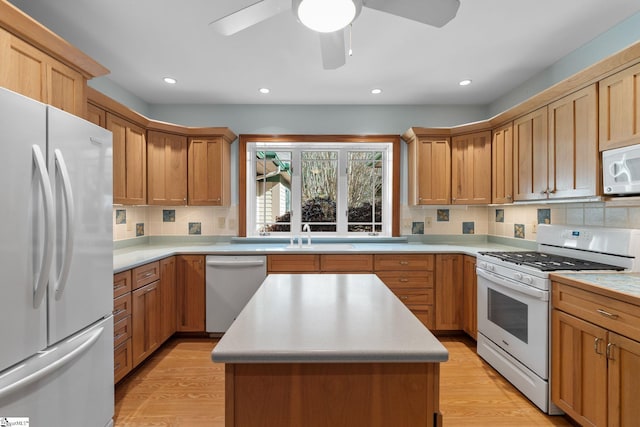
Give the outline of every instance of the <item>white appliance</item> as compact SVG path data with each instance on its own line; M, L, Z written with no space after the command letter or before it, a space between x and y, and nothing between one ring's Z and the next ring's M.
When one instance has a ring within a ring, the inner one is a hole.
M31 426L78 427L111 425L114 411L113 373L112 222L112 138L111 133L79 118L0 87L0 199L4 202L0 217L0 270L2 274L0 291L0 419L28 419Z
M550 400L550 333L550 284L549 273L554 271L617 270L640 271L640 230L540 225L537 234L538 252L481 252L477 257L478 311L478 331L477 352L482 357L543 411L550 414L562 413Z
M612 194L625 195L640 194L640 144L609 150L603 151L603 185L605 194Z
M206 332L218 334L226 332L229 327L266 278L266 257L249 255L221 255L217 256L207 256L206 261Z

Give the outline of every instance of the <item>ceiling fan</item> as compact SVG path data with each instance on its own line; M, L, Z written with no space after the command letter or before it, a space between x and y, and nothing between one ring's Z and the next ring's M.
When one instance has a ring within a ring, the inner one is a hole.
M213 29L223 35L231 35L290 9L299 21L319 34L323 64L324 69L337 69L346 63L345 41L345 28L354 21L360 13L363 6L436 27L442 27L455 17L460 4L459 0L258 0L256 2L214 21L209 24Z

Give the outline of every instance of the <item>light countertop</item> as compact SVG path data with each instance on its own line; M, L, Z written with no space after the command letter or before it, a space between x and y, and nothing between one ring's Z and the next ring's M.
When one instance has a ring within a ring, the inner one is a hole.
M441 243L432 244L420 243L361 243L335 244L313 243L312 249L302 248L287 248L288 244L283 243L161 243L136 245L114 250L114 274L123 271L151 262L174 255L183 254L249 255L265 254L336 253L394 253L398 252L413 253L458 253L476 256L479 251L505 251L524 250L523 248L501 243L482 241L473 241L468 243L457 243L453 244Z
M433 335L394 295L374 274L361 275L311 274L288 275L269 275L211 353L214 362L237 363L308 363L443 362L448 359L448 351Z
M618 296L624 300L640 305L640 273L602 272L585 272L583 273L556 273L551 276L552 280L567 281L561 279L568 279L572 284L581 286L583 288L587 287L593 291L603 293L614 298Z

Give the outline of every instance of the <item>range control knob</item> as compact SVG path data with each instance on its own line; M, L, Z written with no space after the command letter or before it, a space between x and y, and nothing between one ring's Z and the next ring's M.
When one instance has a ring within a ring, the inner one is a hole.
M533 278L530 276L524 276L524 282L530 284L534 283L533 282Z
M523 275L520 273L518 272L514 274L515 279L520 280L524 279L523 278Z

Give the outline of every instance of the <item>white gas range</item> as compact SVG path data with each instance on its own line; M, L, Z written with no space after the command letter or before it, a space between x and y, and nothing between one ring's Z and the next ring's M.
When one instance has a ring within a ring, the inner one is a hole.
M559 271L614 270L640 271L640 230L549 225L539 225L537 236L538 250L534 252L481 252L477 259L478 295L478 354L506 378L543 411L550 414L562 413L550 401L550 309L550 273Z

